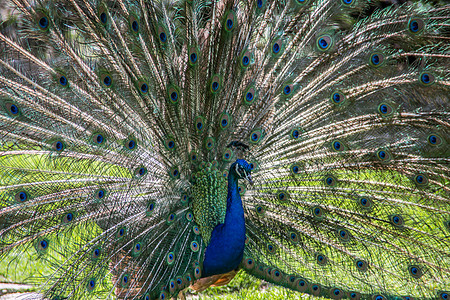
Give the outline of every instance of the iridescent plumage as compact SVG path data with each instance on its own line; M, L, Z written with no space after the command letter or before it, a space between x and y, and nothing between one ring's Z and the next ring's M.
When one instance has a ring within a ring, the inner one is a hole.
M32 277L48 299L108 298L114 295L121 299L168 299L191 285L197 290L229 282L238 269L292 290L335 299L448 299L450 287L450 194L449 51L450 5L417 2L398 5L375 1L350 0L218 1L182 0L139 1L135 0L8 0L0 5L0 261L13 265L22 254L45 263L49 271Z

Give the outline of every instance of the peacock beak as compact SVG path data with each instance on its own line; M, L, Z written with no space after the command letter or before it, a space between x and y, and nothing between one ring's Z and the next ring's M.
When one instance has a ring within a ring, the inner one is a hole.
M247 179L252 186L253 184L253 180L252 182L251 174L246 174L248 175L245 177L246 181Z

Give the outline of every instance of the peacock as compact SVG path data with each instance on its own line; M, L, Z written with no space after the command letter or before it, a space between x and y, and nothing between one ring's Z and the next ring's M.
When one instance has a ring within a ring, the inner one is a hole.
M377 300L450 299L450 5L437 1L404 3L372 0L2 0L0 8L0 261L11 267L26 256L47 266L49 270L35 273L30 280L38 286L42 299L157 299L182 298L187 287L200 291L229 283L239 270L297 292L333 299Z

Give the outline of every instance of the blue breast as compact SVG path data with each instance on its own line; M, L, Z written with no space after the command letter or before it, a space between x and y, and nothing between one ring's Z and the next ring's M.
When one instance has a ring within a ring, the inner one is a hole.
M210 242L205 252L205 258L203 262L203 268L202 277L206 277L218 274L222 274L236 269L242 260L245 243L245 226L244 213L241 198L238 189L238 181L234 173L230 172L228 179L227 210L224 224L220 224L215 227L212 233Z

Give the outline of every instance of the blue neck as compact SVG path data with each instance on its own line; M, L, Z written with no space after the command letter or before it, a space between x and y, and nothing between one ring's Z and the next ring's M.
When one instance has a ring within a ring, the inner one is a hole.
M238 189L238 180L235 174L232 170L234 163L230 169L228 177L228 185L227 208L225 220L225 224L220 224L215 227L212 233L210 242L205 252L205 258L203 262L203 268L202 277L206 277L217 274L222 274L236 269L242 260L245 242L245 226L244 213L241 198Z

